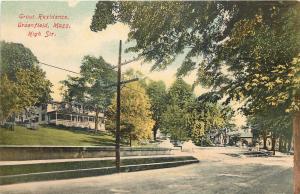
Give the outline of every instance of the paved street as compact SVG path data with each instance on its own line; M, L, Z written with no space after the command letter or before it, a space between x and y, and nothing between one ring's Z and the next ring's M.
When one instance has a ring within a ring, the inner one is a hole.
M263 158L248 158L244 157L240 158L230 156L230 154L240 151L239 148L226 148L202 148L192 153L200 159L200 163L184 166L174 168L125 173L96 177L54 181L49 181L0 186L1 194L48 194L52 193L63 194L94 194L141 193L170 194L177 193L214 194L218 193L227 194L277 194L292 193L292 167L293 165L292 156L279 155L275 157Z

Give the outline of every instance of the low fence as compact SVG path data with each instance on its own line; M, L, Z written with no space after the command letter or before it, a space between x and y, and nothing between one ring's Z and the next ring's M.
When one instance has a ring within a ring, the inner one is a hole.
M30 160L58 159L88 158L92 158L113 157L115 156L115 146L42 146L44 147L36 146L0 146L0 161L7 161ZM167 155L171 154L171 149L150 147L121 147L120 150L121 156L138 156L161 155Z

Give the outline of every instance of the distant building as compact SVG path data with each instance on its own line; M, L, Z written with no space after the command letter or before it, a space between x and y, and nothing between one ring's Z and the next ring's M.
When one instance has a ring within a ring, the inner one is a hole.
M230 133L230 129L226 128L221 128L213 132L210 132L208 135L208 136L213 144L218 145L225 145L229 143L229 137L228 133Z
M162 133L160 129L158 129L156 133L156 139L159 140L163 140L169 138L171 137L167 135L163 133Z
M227 133L230 144L234 144L232 145L238 144L243 145L241 144L249 145L253 144L253 133L252 133L250 128L245 128L247 129L242 129L234 131Z
M94 111L86 108L82 105L77 103L72 104L64 102L53 102L50 104L44 104L40 106L36 107L31 107L19 114L16 118L16 122L23 124L28 126L36 124L49 124L60 125L68 127L73 127L91 129L95 129L95 119L96 115ZM99 113L98 118L99 119L98 126L98 130L105 131L105 122L104 113Z
M244 143L248 145L252 145L253 143L253 135L251 131L249 132L244 132L246 131L240 133L240 139L241 143Z

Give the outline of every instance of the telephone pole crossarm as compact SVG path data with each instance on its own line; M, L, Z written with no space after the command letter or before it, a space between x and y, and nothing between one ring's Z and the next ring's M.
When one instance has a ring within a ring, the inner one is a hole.
M140 78L135 78L133 79L122 81L121 80L121 84L125 84L130 83L136 81L140 80L138 79Z
M142 57L136 57L138 58L134 58L130 60L126 61L122 63L121 62L121 66L131 63L135 61L137 61Z
M120 64L121 66L131 63L140 59L142 58L140 57L136 57L138 58L134 58L130 60L124 62ZM112 69L118 68L118 65L114 66L113 65Z

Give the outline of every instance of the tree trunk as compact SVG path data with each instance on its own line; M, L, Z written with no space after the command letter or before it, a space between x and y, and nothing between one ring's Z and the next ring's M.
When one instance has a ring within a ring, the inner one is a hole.
M287 153L288 153L289 149L288 148L288 140L286 139L284 143L284 152Z
M287 145L288 143L287 148L287 152L290 152L291 150L291 149L293 138L290 140L288 140Z
M273 133L271 138L272 144L272 146L271 150L273 153L274 156L275 154L275 150L276 142L276 138L274 134Z
M300 192L300 112L297 112L294 116L293 122L293 126L294 144L294 194L299 194Z
M132 138L131 134L129 135L130 147L132 147Z
M14 131L15 127L16 118L16 114L14 112L12 116L12 121L11 130Z
M99 117L99 109L96 109L95 120L95 131L94 132L96 133L98 129L99 120L98 115Z
M266 146L267 140L267 136L266 132L263 132L262 136L263 134L263 149L267 149L267 144Z
M154 141L156 141L157 129L153 129L153 137Z
M152 130L153 132L153 138L155 142L156 140L157 132L159 127L158 126L157 122L155 122L155 123Z
M279 137L279 150L280 152L284 152L283 147L283 142L282 138L284 137Z

